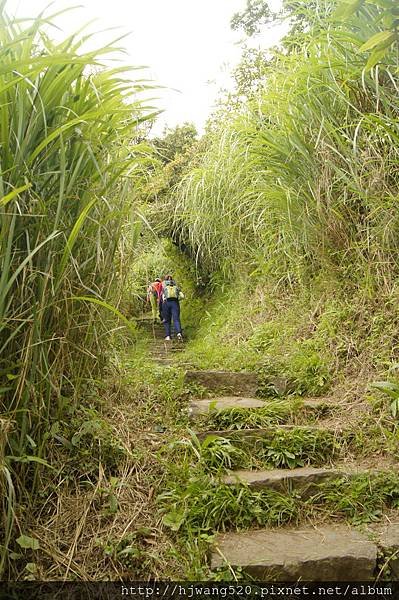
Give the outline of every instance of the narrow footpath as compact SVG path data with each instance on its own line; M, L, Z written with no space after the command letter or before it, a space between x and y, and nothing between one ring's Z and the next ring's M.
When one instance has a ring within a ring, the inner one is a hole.
M212 571L227 567L238 570L258 581L373 581L380 575L381 565L389 565L390 578L399 579L399 517L394 523L388 517L369 527L358 528L339 521L331 514L328 519L314 526L305 521L295 526L289 525L218 533L209 561ZM265 441L279 437L283 440L293 432L303 431L305 435L318 434L333 435L338 446L345 433L345 407L339 404L332 406L331 399L315 398L302 399L298 412L293 411L287 421L264 428L254 428L207 430L203 425L209 415L219 415L236 408L253 413L266 407L271 400L258 397L258 381L255 373L186 370L186 382L206 389L210 397L204 399L192 398L189 409L191 423L201 441L211 435L221 437L240 447L247 446L253 449L255 455ZM391 461L363 459L339 454L336 460L333 452L325 464L312 464L311 460L302 466L274 468L230 471L221 478L220 486L246 486L255 490L271 489L287 495L293 493L303 502L315 497L323 502L321 485L341 477L348 479L363 474L373 477L386 470L397 470L397 465ZM153 360L165 365L172 364L174 354L184 351L184 346L176 342L163 343L163 331L160 325L153 325L151 321L143 319L140 324L152 337L150 349ZM342 427L332 429L328 416L334 413L334 423L341 421Z

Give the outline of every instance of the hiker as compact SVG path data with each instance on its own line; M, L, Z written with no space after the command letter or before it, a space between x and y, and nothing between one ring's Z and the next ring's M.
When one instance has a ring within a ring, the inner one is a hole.
M156 278L154 282L149 285L147 289L147 302L150 302L151 307L152 315L154 322L157 320L158 308L161 294L162 290L162 282L160 278Z
M180 299L184 298L184 295L176 284L171 275L167 275L164 279L162 289L162 313L166 336L165 341L171 341L171 330L172 318L173 320L173 326L178 340L182 342L182 330L180 320Z
M158 300L159 318L161 323L164 323L163 313L162 309L163 299L162 295L163 289L163 284L164 278L162 277L159 284L157 289L158 293Z

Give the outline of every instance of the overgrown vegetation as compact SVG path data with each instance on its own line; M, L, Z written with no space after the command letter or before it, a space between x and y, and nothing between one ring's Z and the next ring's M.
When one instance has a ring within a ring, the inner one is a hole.
M178 488L160 497L160 502L174 509L164 516L164 523L174 531L191 530L191 534L219 530L239 530L254 526L280 525L309 518L320 519L333 517L347 520L356 525L377 521L381 516L382 510L387 507L397 508L399 500L398 493L398 478L396 474L380 472L373 477L359 475L352 478L342 477L319 485L318 492L301 502L299 492L292 491L280 492L269 489L257 490L244 485L228 486L219 485L211 480L192 477L184 489Z
M389 368L398 361L397 326L396 213L392 203L398 192L396 136L397 50L394 3L369 2L359 4L347 2L337 12L330 3L284 3L294 27L283 43L284 51L276 52L256 75L256 90L243 96L243 81L237 79L237 101L227 106L219 131L215 118L204 149L180 184L170 191L165 211L174 211L174 235L195 259L200 278L206 282L207 300L197 334L181 360L201 369L257 370L261 380L260 395L271 398L289 392L299 396L320 396L328 394L351 405L364 401L370 382L390 376L390 381L382 386L392 396L391 411L396 411L395 377ZM266 423L260 413L249 416L236 411L209 419L209 428L248 427L250 422ZM372 432L370 422L357 434L366 443L378 447L379 427ZM395 435L390 428L387 435L393 448ZM267 83L258 91L259 76ZM262 18L270 18L268 11L261 10Z
M3 11L0 23L3 63L1 72L0 283L0 451L3 541L0 550L0 574L6 577L107 579L117 577L210 577L205 558L215 531L337 518L358 525L380 519L383 510L398 508L398 476L390 471L329 481L304 500L297 491L255 490L243 485L226 486L222 479L228 470L327 466L342 458L398 460L398 385L391 368L398 361L398 148L398 15L394 0L345 1L337 10L330 1L284 2L283 14L291 20L291 29L278 51L246 53L236 71L237 92L223 99L200 141L193 125L184 124L147 144L145 124L155 116L139 97L146 85L132 81L122 68L105 68L102 58L114 50L108 47L84 55L79 34L57 44L49 40L41 17L27 24L10 21ZM133 323L144 309L146 284L170 271L186 293L182 310L187 346L171 367L148 362L148 350L153 332L141 330L129 338L120 334L122 325L136 331ZM263 409L218 411L197 421L198 428L225 430L222 437L189 432L188 398L211 395L204 388L186 386L181 366L258 372L258 395L266 399ZM266 2L248 2L248 10L234 16L233 25L251 34L274 18ZM317 428L303 408L302 398L327 396L318 416L328 423Z
M267 87L245 113L232 120L209 147L200 165L185 178L175 199L175 228L185 242L189 243L202 269L210 273L217 271L235 275L244 262L262 275L294 285L316 275L322 270L332 271L349 285L361 282L370 293L381 285L386 289L396 276L395 215L391 204L397 190L396 171L397 157L395 133L397 81L395 48L385 53L383 65L365 69L366 50L362 53L363 43L380 30L381 17L385 11L372 2L363 3L361 8L343 23L331 18L331 3L318 2L318 11L314 11L310 30L303 33L298 51L278 54L269 66Z
M0 552L0 574L6 569L8 547L14 532L14 521L20 501L32 503L40 485L41 475L46 473L49 441L57 434L55 423L72 415L81 402L93 377L105 363L110 331L120 327L121 322L114 318L119 299L115 289L123 283L123 241L133 207L129 198L144 176L144 168L150 156L144 144L140 143L140 126L153 115L139 95L147 88L144 83L135 83L124 67L106 68L103 60L115 50L111 46L84 53L81 48L86 38L80 33L55 44L49 37L46 28L52 16L17 22L7 17L5 2L1 2L0 32L2 59L0 78L1 117L0 122L1 156L0 201L0 398L2 417L2 496L5 536ZM81 407L82 424L72 438L74 453L79 448L94 461L88 437L107 436L102 423L86 407ZM23 519L18 518L18 527L23 527Z
M270 402L261 407L256 409L236 408L217 410L211 406L210 413L200 419L196 419L197 422L202 422L202 427L211 430L215 430L253 428L261 428L274 424L283 423L294 416L299 414L301 409L301 402L297 400L293 399L288 401L278 401Z
M368 343L370 352L382 352L381 363L397 356L397 346L393 332L396 326L397 278L396 261L397 243L394 201L398 190L396 135L397 55L394 41L395 6L388 2L383 8L373 2L347 4L345 13L334 13L330 3L319 1L304 11L306 26L295 33L295 46L278 53L265 66L267 85L245 108L225 118L218 133L213 130L202 158L170 196L165 211L175 213L173 233L190 251L202 276L217 293L192 354L200 366L233 364L256 369L268 353L283 362L274 367L290 372L304 392L319 393L328 387L333 370L358 356ZM379 62L375 66L366 65L368 55L380 47ZM384 38L381 33L382 23L388 30ZM387 326L392 335L387 345ZM297 2L298 16L304 6ZM287 339L291 346L287 357Z
M219 475L229 469L292 468L304 465L327 465L340 457L397 456L397 392L395 380L375 386L391 396L390 408L377 393L368 394L369 384L398 361L397 314L398 277L396 256L398 245L395 199L398 193L397 113L397 9L394 2L344 2L338 7L320 0L313 2L284 2L284 10L291 20L291 30L280 49L268 57L257 55L254 71L237 70L237 94L221 104L191 169L160 203L168 223L174 213L171 234L195 261L200 278L205 282L208 300L196 335L181 360L203 369L257 370L261 381L259 393L266 398L283 396L329 396L341 401L341 412L331 418L327 430L274 428L274 435L249 436L233 430L267 426L268 422L285 418L284 403L280 414L266 411L221 411L202 419L202 428L232 430L226 437L187 440L179 451L179 470L172 472L171 490L161 496L167 526L178 532L196 557L192 542L196 535L206 547L208 534L218 529L246 527L334 515L356 524L377 520L386 507L397 507L397 477L389 471L372 480L365 475L322 485L319 494L303 504L294 496L217 485ZM234 24L251 34L274 17L264 2L248 2L247 12L236 14Z
M311 465L327 465L332 455L337 460L348 453L348 445L354 452L375 454L375 448L364 448L364 440L352 434L335 439L326 432L316 435L309 429L269 435L251 445L246 437L225 439L210 435L201 442L194 436L170 447L163 459L167 478L164 492L159 495L158 502L165 526L176 534L175 543L185 565L185 574L189 577L216 577L209 573L206 561L207 551L214 541L214 532L290 524L294 525L307 520L316 523L331 519L344 520L354 525L362 525L380 520L384 510L398 508L398 476L396 472L382 466L372 473L356 473L334 477L313 487L303 495L300 487L291 489L287 483L286 489L276 490L267 488L257 489L244 484L226 485L223 479L227 469L277 467L289 469L304 465L304 456ZM188 552L189 560L185 559Z

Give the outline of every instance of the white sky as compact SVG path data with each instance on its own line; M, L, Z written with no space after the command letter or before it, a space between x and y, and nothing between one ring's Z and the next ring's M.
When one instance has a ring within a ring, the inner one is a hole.
M246 6L246 0L76 0L81 7L58 18L57 23L66 35L73 33L85 23L97 19L88 31L99 31L113 27L119 28L113 31L99 34L95 39L95 46L101 46L108 41L127 33L127 37L121 43L128 54L121 59L132 66L144 65L148 67L139 77L144 76L169 89L156 90L154 94L158 99L154 104L165 111L159 118L152 133L160 134L165 125L173 126L191 120L201 132L207 117L211 111L219 89L230 85L229 71L239 61L242 35L230 29L230 20L232 15ZM9 14L27 17L34 17L49 4L49 0L8 0L6 9ZM279 27L265 33L257 43L265 47L275 44L281 35ZM56 0L46 13L51 14L76 3ZM270 5L279 6L279 0L271 0ZM53 30L54 38L59 35Z

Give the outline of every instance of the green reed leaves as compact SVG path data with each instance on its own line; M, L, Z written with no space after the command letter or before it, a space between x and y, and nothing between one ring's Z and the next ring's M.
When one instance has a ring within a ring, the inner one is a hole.
M396 257L398 249L397 218L394 206L398 191L397 111L398 65L394 46L387 47L379 65L365 69L367 58L365 43L381 32L382 8L368 3L338 23L322 1L319 8L310 27L288 53L278 53L265 67L267 84L256 99L239 114L227 115L219 130L210 135L204 155L179 186L173 201L175 235L189 246L203 272L210 273L219 270L231 277L246 265L250 273L262 263L262 272L278 281L292 284L327 269L370 290L387 285L397 271Z
M46 26L54 18L41 16L34 20L12 20L3 9L0 18L0 304L0 406L5 420L12 425L6 441L3 474L9 502L3 513L8 538L0 553L1 569L5 568L5 557L12 524L14 493L13 472L24 472L25 482L37 483L37 474L44 464L52 418L60 415L66 404L78 404L80 385L100 367L105 347L104 333L110 329L111 318L122 316L115 306L119 300L117 281L124 273L114 265L120 238L128 222L132 208L132 195L142 176L142 165L148 162L149 154L144 144L139 142L141 124L156 114L140 97L147 85L141 80L136 83L126 68L106 68L104 59L116 50L111 46L88 52L82 48L88 36L78 34L60 42L50 41Z

